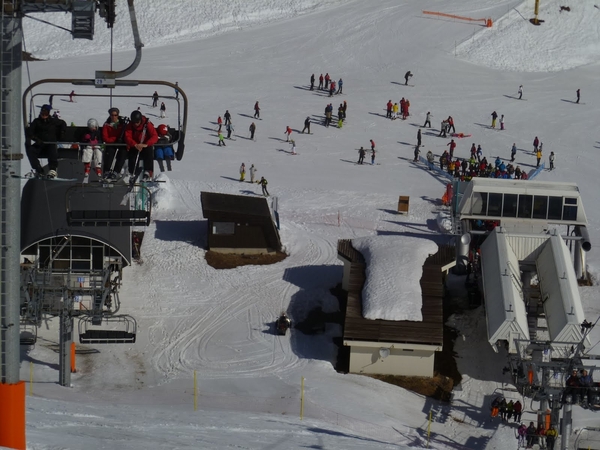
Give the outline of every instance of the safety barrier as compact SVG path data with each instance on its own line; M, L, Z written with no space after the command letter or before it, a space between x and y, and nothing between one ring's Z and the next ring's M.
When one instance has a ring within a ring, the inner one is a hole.
M481 19L477 19L466 17L450 14L440 12L428 11L423 11L422 14L433 15L443 17L474 22L483 22L486 27L490 28L494 25L491 18Z

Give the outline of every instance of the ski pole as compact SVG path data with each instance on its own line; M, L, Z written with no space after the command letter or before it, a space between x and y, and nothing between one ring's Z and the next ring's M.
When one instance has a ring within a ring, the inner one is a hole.
M120 150L119 146L118 148L117 146L115 153L114 152L113 158L110 169L110 172L113 172L116 165L117 157Z
M135 170L133 172L134 176L133 181L134 183L137 177L137 175L136 174L138 170L138 166L139 158L141 152L138 151L136 157L133 169Z

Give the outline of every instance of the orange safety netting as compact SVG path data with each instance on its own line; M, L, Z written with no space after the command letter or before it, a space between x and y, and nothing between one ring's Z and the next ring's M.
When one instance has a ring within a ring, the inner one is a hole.
M438 12L430 11L423 11L423 14L435 15L445 17L461 20L472 21L477 22L481 22L485 23L486 27L492 27L492 22L491 18L483 19L477 19L466 17L450 14Z

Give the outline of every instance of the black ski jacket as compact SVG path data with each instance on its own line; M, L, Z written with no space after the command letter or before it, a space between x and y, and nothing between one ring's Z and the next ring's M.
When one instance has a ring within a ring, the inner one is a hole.
M51 117L43 118L39 117L34 119L26 133L27 137L35 142L40 144L44 142L56 142L62 140L66 132L66 122L60 119Z

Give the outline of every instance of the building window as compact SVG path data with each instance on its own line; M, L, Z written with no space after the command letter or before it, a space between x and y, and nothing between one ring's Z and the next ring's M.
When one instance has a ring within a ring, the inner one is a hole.
M472 196L472 214L475 215L483 215L483 216L487 215L488 194L484 192L475 192Z
M213 232L212 230L213 235L233 235L235 232L235 223L231 222L213 222Z
M548 196L538 196L534 196L533 209L533 219L541 219L545 220L547 218L548 200Z
M488 211L487 215L492 216L501 217L502 207L503 194L499 193L489 193L489 200Z
M564 198L563 215L562 220L567 221L575 221L577 218L577 198Z
M548 220L561 220L562 216L563 198L561 197L549 197Z
M513 218L517 216L517 204L518 194L504 194L504 200L502 216L505 217L509 217Z
M533 196L531 195L519 195L518 214L518 218L531 218L532 214L532 210Z

